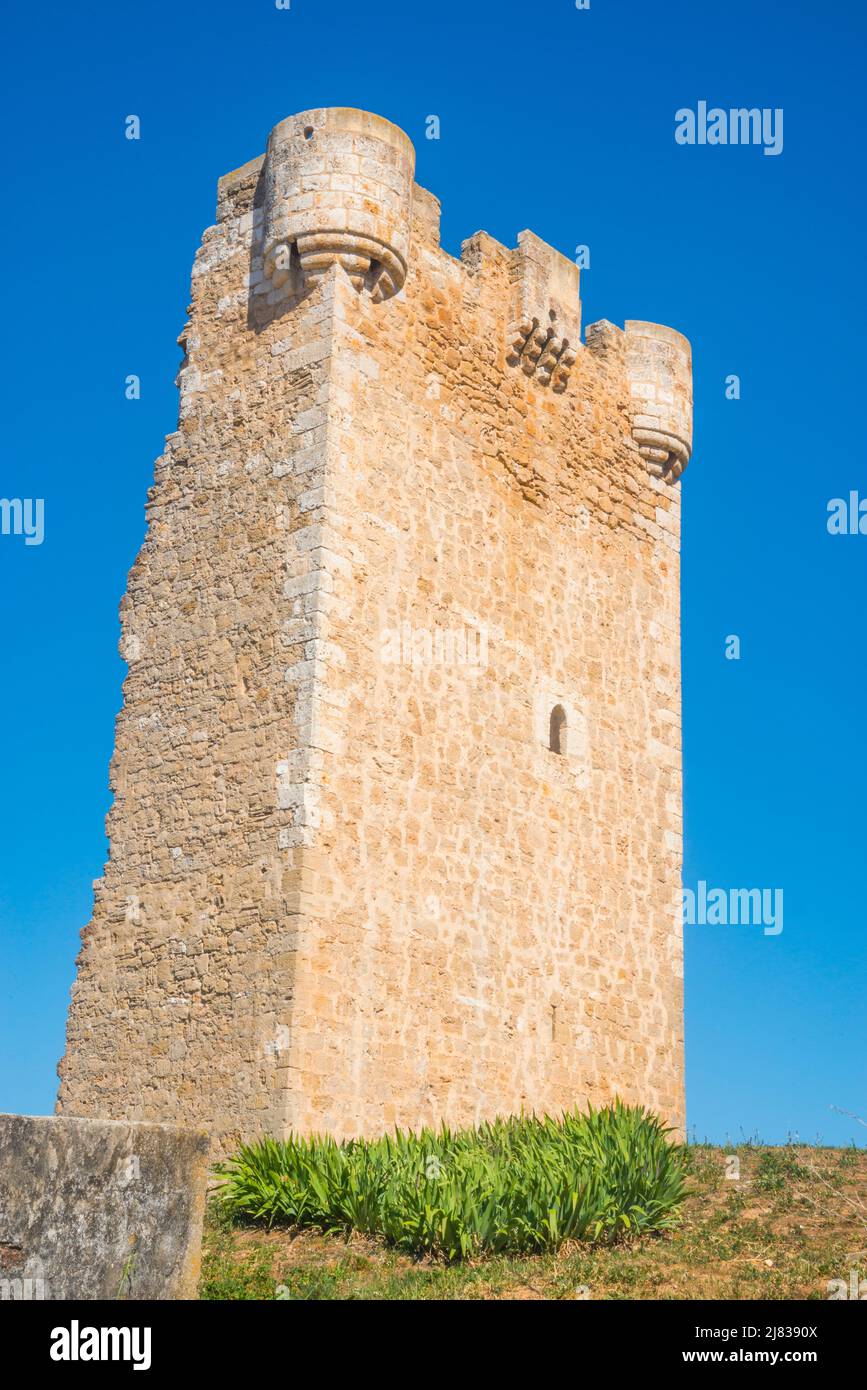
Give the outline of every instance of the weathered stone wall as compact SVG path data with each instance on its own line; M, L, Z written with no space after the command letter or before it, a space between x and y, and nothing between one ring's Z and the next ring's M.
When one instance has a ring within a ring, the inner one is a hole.
M207 1182L209 1139L204 1135L168 1126L71 1118L0 1115L0 1298L13 1300L142 1299L189 1299L196 1298Z
M657 325L592 325L581 346L577 269L527 232L513 252L480 232L457 261L439 248L437 200L416 186L403 290L385 296L377 260L360 276L344 245L311 275L289 251L287 276L265 274L263 160L220 182L219 218L197 259L178 430L158 468L148 536L125 599L123 648L130 663L113 767L112 851L79 962L59 1104L64 1111L203 1121L222 1139L294 1127L346 1134L610 1099L642 1100L679 1125L683 1118L680 881L679 485L690 406L688 344ZM281 141L347 129L339 181L364 176L377 124L308 113L281 124ZM332 220L336 186L314 186L304 216ZM387 128L376 149L396 151L396 183L406 174L406 150ZM548 747L553 709L566 721L559 755ZM638 434L650 399L655 438Z
M157 466L148 506L148 533L122 603L122 653L129 664L112 765L111 857L95 890L94 920L85 930L70 1014L59 1104L60 1111L144 1119L190 1119L232 1134L284 1124L285 1090L276 1068L290 1022L294 972L296 871L283 840L293 816L283 807L282 768L297 767L300 784L308 752L311 684L292 612L316 609L315 586L306 579L311 531L305 520L322 481L331 346L330 289L281 315L255 291L263 272L252 269L262 225L259 160L223 190L222 219L205 236L194 267L190 319L181 336L186 355L179 375L181 420Z

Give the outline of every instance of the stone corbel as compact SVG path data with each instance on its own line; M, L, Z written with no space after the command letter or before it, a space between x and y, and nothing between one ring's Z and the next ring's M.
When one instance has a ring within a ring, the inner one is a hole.
M519 366L526 375L558 392L566 390L570 370L576 359L580 336L581 315L578 267L529 231L523 231L518 238L518 247L513 253L513 276L511 310L507 344L507 363L512 366Z

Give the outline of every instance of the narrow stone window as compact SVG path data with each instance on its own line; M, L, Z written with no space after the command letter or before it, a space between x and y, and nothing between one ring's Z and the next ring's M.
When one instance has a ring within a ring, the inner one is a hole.
M567 722L565 710L562 705L558 705L551 711L549 729L549 747L551 751L557 754L565 755L567 750Z

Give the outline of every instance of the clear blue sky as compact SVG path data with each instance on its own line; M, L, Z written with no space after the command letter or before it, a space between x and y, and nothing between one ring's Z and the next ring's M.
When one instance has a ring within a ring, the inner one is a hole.
M217 177L259 153L275 121L310 106L355 105L389 116L416 140L419 181L441 197L447 250L481 227L510 246L525 226L568 254L588 243L592 269L583 275L584 320L646 318L687 333L695 349L696 440L684 487L685 883L784 889L784 932L772 938L754 926L686 928L688 1125L701 1137L867 1139L867 1131L830 1111L833 1104L866 1116L865 985L867 723L865 713L867 536L828 536L828 499L867 489L864 421L864 8L860 0L732 0L716 7L691 0L593 0L587 12L567 0L440 0L432 5L351 0L294 0L285 12L269 1L67 5L51 0L10 13L3 64L4 344L0 497L45 498L45 543L0 535L0 730L0 1110L50 1112L75 954L106 852L107 771L121 689L117 606L143 533L143 507L154 461L176 420L175 374L194 249L213 218ZM712 106L784 108L784 153L773 159L757 148L676 146L673 114L704 99ZM141 401L124 400L126 374L142 377ZM142 140L124 139L126 115L141 116ZM727 634L742 638L741 661L724 659ZM424 139L427 115L441 116L440 142ZM743 397L726 401L724 379L738 373Z

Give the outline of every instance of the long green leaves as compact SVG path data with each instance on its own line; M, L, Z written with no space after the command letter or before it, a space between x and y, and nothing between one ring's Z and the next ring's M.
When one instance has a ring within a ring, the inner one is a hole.
M684 1149L670 1142L660 1120L640 1107L626 1107L617 1100L612 1107L583 1114L575 1110L556 1120L549 1117L498 1119L471 1129L395 1133L375 1141L355 1140L338 1143L328 1137L294 1138L281 1142L268 1138L244 1147L221 1168L223 1201L231 1212L259 1221L315 1227L327 1232L360 1232L379 1235L403 1250L456 1260L482 1253L519 1253L557 1249L567 1240L606 1240L674 1226L685 1191Z

